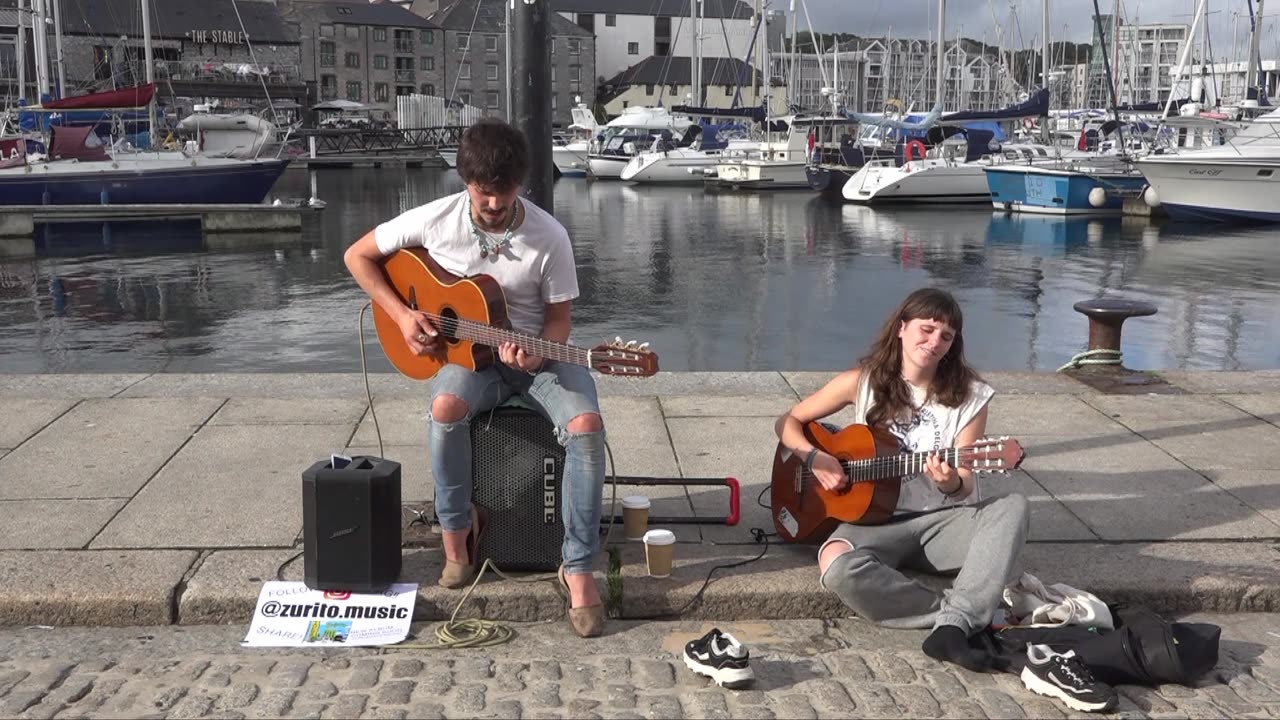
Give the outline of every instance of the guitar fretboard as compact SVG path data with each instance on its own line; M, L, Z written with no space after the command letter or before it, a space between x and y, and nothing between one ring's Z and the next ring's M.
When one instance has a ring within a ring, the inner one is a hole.
M877 457L853 461L841 461L842 466L849 479L854 482L879 480L924 472L929 457L935 454L934 450ZM963 448L951 448L941 451L941 460L956 468Z
M543 358L590 367L589 352L585 349L563 343L548 340L532 335L459 318L426 313L428 317L441 333L451 339L467 340L495 348L503 342L513 342L526 352Z

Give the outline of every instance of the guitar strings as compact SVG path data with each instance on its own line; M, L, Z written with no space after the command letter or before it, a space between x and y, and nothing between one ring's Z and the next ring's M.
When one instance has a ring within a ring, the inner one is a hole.
M841 465L851 483L862 483L895 478L924 471L923 463L931 453L926 452L900 456L896 455L880 456L853 461L841 460ZM943 451L943 460L954 465L964 455L971 456L985 454L973 448L951 448ZM817 476L810 470L802 468L800 474L802 484L808 481L817 481ZM872 473L873 477L861 477L867 471ZM973 471L983 471L983 467L974 467ZM913 469L914 465L919 465L919 469ZM858 478L849 474L856 473Z
M459 339L458 331L467 331L482 343L495 345L503 341L515 342L527 351L531 350L538 356L558 361L582 364L586 364L589 351L566 344L521 334L474 321L432 313L423 312L441 332L455 339Z

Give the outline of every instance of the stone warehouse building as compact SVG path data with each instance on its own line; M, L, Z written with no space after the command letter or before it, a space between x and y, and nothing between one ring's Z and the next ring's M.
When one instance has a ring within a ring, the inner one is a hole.
M279 0L279 9L284 21L295 29L301 43L302 75L317 102L336 99L350 100L371 106L379 119L392 120L396 115L396 96L415 94L438 95L445 82L440 55L444 40L437 24L394 3L371 4L363 0L328 2L321 0Z
M292 107L306 104L306 89L300 73L300 45L297 35L285 25L274 3L224 0L165 0L150 3L153 62L158 97L181 113L195 103L216 101L225 109L266 107L268 97L281 106ZM60 0L63 25L64 64L68 96L144 83L146 75L141 5L137 0ZM50 30L51 57L55 41Z
M441 83L434 94L478 107L490 114L507 118L507 86L511 73L506 63L507 32L505 0L457 0L451 3L434 0L416 0L412 6L415 13L421 13L442 28L442 43L439 47L440 55ZM577 101L592 107L595 101L597 80L596 45L593 33L554 13L551 17L551 98L553 125L566 126L572 122L571 110Z

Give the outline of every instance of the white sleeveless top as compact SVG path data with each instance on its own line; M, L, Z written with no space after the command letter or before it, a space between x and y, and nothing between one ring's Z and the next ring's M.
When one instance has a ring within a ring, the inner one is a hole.
M986 383L974 381L968 399L957 408L946 407L934 400L920 406L927 394L927 389L908 384L917 407L908 423L893 423L888 430L898 440L900 452L919 452L951 448L960 431L980 412L994 394L994 390ZM981 501L981 486L975 483L974 492L962 500L948 499L925 472L904 476L895 514L928 511L951 505L972 504ZM860 378L854 407L855 423L866 424L867 412L874 406L874 394L870 388L867 376L864 372Z

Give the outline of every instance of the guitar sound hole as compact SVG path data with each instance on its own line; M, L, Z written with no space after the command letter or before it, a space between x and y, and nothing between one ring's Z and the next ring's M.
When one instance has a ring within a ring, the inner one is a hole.
M457 328L458 314L453 308L445 307L439 313L441 317L438 321L438 328L448 344L453 345L458 343L457 332Z

